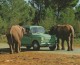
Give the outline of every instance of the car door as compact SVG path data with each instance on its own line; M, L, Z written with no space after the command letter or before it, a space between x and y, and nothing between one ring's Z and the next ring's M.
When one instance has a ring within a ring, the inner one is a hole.
M31 35L28 28L27 33L26 35L25 33L21 41L23 43L20 45L24 46L26 45L27 46L31 46L32 34ZM27 28L26 27L26 29L27 29Z

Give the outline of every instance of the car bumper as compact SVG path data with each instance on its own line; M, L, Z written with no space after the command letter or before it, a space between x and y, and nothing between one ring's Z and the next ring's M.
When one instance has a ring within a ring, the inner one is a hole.
M40 46L43 47L50 47L54 45L55 43L54 44L50 43L41 43Z

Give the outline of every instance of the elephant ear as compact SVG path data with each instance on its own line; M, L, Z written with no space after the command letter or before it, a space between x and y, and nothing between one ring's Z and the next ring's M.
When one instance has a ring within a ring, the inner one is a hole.
M25 34L27 33L25 29L25 28L22 27L22 31L24 35Z

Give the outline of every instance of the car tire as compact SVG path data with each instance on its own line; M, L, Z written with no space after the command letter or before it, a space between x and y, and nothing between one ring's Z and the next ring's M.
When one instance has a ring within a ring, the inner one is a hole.
M56 46L57 45L54 45L48 48L52 51L55 50Z
M36 41L34 41L33 44L33 50L37 50L35 51L40 50L40 46L38 42Z

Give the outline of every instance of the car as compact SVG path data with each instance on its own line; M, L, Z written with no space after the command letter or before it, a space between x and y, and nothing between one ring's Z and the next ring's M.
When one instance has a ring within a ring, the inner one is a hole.
M40 50L40 47L49 47L50 50L55 50L56 46L56 36L54 35L50 35L45 33L45 31L44 27L40 26L24 26L25 30L26 28L26 33L28 34L24 34L24 35L21 41L21 46L26 46L28 50L29 50L32 46L34 50Z

